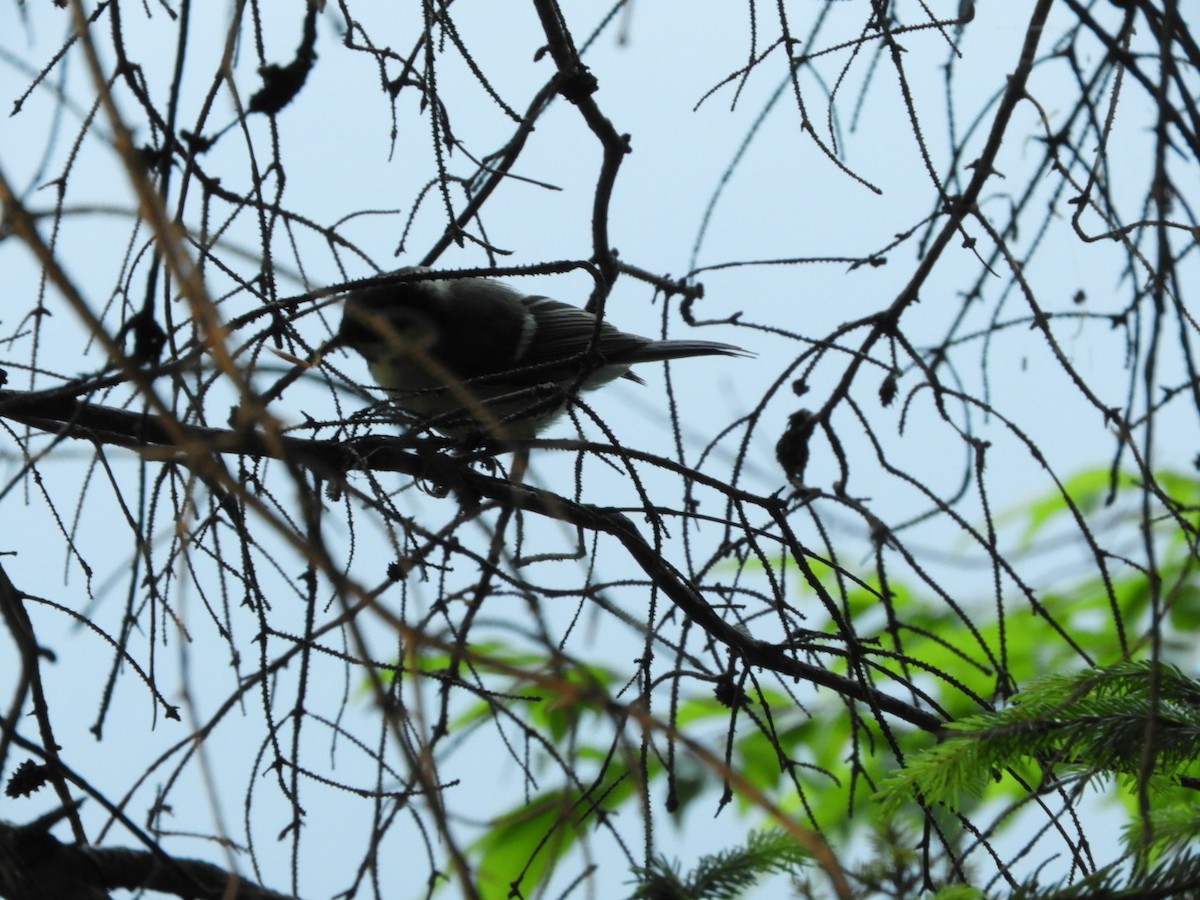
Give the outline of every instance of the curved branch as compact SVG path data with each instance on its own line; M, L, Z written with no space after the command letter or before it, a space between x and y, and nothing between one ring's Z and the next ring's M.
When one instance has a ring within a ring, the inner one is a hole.
M747 664L829 689L930 732L940 732L943 719L883 692L792 656L790 646L761 642L723 619L687 578L648 543L628 516L617 510L574 501L545 490L472 471L462 460L414 452L402 439L372 436L351 440L269 439L256 433L173 424L170 430L159 418L82 401L64 390L40 393L0 391L0 416L50 433L131 448L176 448L184 465L188 455L198 453L284 459L334 481L353 470L395 471L428 481L474 503L483 499L615 537L653 582L688 618ZM188 446L177 445L170 433L182 427Z

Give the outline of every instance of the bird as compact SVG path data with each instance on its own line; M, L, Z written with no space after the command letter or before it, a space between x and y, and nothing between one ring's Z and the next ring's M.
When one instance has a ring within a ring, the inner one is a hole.
M366 360L370 373L398 407L448 437L459 439L481 434L503 441L533 439L565 411L574 391L591 391L620 378L646 383L629 369L636 364L703 356L750 356L744 349L731 344L698 340L659 340L624 332L588 311L542 296L527 295L500 281L487 277L404 278L430 272L413 266L394 273L398 280L351 291L346 295L341 323L332 343L356 351Z

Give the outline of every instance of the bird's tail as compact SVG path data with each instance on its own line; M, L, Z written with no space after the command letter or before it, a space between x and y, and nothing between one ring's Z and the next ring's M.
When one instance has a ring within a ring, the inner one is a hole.
M653 362L709 355L716 355L750 357L755 355L735 345L717 342L696 340L656 340L643 345L630 354L630 363Z

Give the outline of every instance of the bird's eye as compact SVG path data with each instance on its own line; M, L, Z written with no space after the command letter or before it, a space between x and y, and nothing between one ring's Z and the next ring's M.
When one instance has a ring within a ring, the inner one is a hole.
M436 341L436 332L428 316L424 312L400 305L367 305L351 301L346 304L339 332L341 339L348 345L360 350L367 346L418 345L424 348L430 347Z

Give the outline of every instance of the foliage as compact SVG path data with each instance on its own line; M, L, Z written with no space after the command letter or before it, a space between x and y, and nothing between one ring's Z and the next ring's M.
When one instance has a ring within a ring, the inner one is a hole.
M733 900L758 883L764 876L774 873L794 873L808 861L791 836L780 830L752 831L745 846L730 849L700 859L694 868L686 874L682 873L679 865L657 857L649 867L633 870L640 880L632 896L638 900Z
M1024 686L1007 707L990 713L976 714L947 724L947 737L938 745L906 759L905 767L889 777L880 790L892 812L914 792L928 803L942 803L958 808L963 792L979 796L989 780L999 780L999 771L1025 769L1039 774L1021 781L1050 791L1066 777L1061 772L1104 777L1122 776L1129 783L1143 783L1158 793L1185 779L1200 785L1200 684L1173 667L1128 661L1103 669L1045 676Z
M921 809L944 807L963 814L1001 796L1023 804L1036 795L1067 789L1073 796L1089 785L1103 791L1115 778L1122 790L1107 792L1130 802L1126 841L1131 858L1150 848L1182 850L1200 838L1200 825L1192 810L1190 785L1199 784L1200 685L1174 666L1126 660L1101 668L1083 668L1037 677L1048 665L1040 651L1063 626L1076 635L1088 635L1087 621L1106 608L1109 598L1100 579L1086 578L1045 593L1051 617L1018 609L1009 615L1012 657L1028 667L1008 667L1021 689L998 709L947 721L943 738L932 747L918 732L897 736L905 750L904 767L895 770L883 757L868 757L856 766L843 757L851 734L836 702L817 701L798 711L785 694L767 691L744 702L774 724L774 731L744 729L730 744L730 766L779 803L790 807L802 796L807 815L844 839L865 826L858 818L837 815L850 803L866 803L892 823L899 814L922 816L911 801L920 797ZM543 872L574 844L559 826L565 815L582 822L583 800L565 788L560 795L545 795L499 819L480 844L480 871L513 871L535 858ZM973 640L973 630L927 597L896 583L890 590L897 616L912 627L909 655L933 669L949 671ZM634 868L646 896L685 896L714 871L742 889L756 883L761 874L743 866L739 847L708 857L685 877L679 865L659 857L649 869ZM1054 497L1022 504L1030 521L1012 520L1024 529L1027 547L1076 507L1094 505L1109 483L1092 471L1067 480L1072 503ZM881 884L909 884L916 865L899 832L877 834L873 860L850 873L864 896L876 896ZM731 711L714 697L681 697L676 718L678 728L694 728L707 722L716 731ZM1185 542L1167 527L1163 528L1163 579L1185 584L1192 560ZM638 801L638 792L615 787L635 775L609 761L604 790L606 816ZM1113 586L1130 620L1141 614L1148 592L1141 573L1131 573ZM676 794L678 816L721 787L714 774L700 768L688 789ZM1195 509L1199 481L1163 472L1159 483L1170 485L1177 509ZM621 682L614 671L564 676L566 684L585 681L610 687ZM1197 620L1188 591L1178 591L1172 618L1182 622ZM965 671L963 683L981 694L994 685L983 667ZM948 710L963 702L961 688L946 681L934 701ZM803 789L797 794L779 760L804 761ZM562 697L552 708L600 712L605 704ZM1146 828L1138 825L1137 786L1145 785L1151 803ZM1087 652L1106 653L1108 633L1101 629L1082 644ZM879 593L867 578L849 602L866 604ZM1127 871L1127 862L1098 874L1088 884L1101 884ZM603 759L603 745L578 745L581 758ZM653 759L644 772L652 784L669 773ZM852 787L857 782L880 786L876 796L863 798ZM1161 634L1167 647L1185 636L1168 629ZM758 808L739 793L739 808L745 812ZM793 839L780 832L769 832L800 852ZM1144 747L1152 739L1155 753L1148 762ZM1070 655L1050 661L1050 665L1067 665ZM523 686L514 682L504 690L519 694ZM1017 820L1011 817L997 826L1002 832ZM558 730L558 741L566 745L567 730ZM821 579L833 579L838 574L826 568ZM959 827L948 821L942 827L953 833ZM938 896L955 896L950 884ZM1189 881L1185 865L1177 881Z

